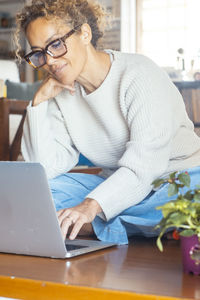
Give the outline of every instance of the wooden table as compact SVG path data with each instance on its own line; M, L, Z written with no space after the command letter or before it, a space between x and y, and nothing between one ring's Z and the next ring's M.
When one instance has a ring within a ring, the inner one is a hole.
M200 299L200 276L194 276L190 274L184 274L182 271L179 243L173 240L168 240L164 241L164 253L159 252L155 244L155 239L135 238L130 242L129 246L125 245L99 251L70 259L63 260L15 255L5 254L0 254L0 296L8 297L16 299L31 299L35 300L40 299L45 300L58 299L60 300L65 299L70 300L79 299L83 300L128 299L148 299L153 300L168 299Z

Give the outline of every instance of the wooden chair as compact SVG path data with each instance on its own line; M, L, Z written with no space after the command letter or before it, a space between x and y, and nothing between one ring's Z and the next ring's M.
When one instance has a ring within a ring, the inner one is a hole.
M0 160L8 160L13 161L17 160L20 153L21 138L22 136L23 129L23 125L26 113L26 108L29 102L30 101L20 100L10 99L4 98L0 98L0 129L1 127L0 134ZM10 125L9 122L10 114L17 114L22 115L22 118L18 127L12 143L10 143L9 135L9 129Z
M0 136L0 160L16 161L20 155L21 141L23 130L23 126L26 114L26 108L30 101L21 100L17 100L4 98L0 98L0 129L1 127ZM12 142L10 144L9 135L10 137L9 130L9 120L10 114L18 114L22 115L22 118L17 129L16 133ZM92 174L98 174L102 169L98 167L78 167L71 170L70 172L76 172Z

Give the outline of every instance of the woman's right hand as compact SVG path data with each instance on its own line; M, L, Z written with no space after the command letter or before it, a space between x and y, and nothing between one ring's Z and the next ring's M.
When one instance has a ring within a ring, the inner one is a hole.
M56 79L50 76L48 76L43 82L36 93L32 102L32 106L35 106L41 103L50 99L51 98L55 97L64 89L66 89L73 95L75 91L74 86L64 85L56 80Z

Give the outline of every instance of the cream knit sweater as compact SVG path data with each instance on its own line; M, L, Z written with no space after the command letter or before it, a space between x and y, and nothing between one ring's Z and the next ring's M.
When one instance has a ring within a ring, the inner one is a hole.
M200 165L200 139L194 132L193 124L188 118L181 95L163 70L161 69L149 59L141 55L127 54L109 50L113 55L114 59L109 73L100 87L90 94L86 95L82 87L76 84L76 92L74 96L70 95L66 90L59 94L56 98L42 103L35 107L29 106L27 112L22 143L22 152L25 160L39 162L45 167L48 177L51 178L68 171L77 164L80 152L96 165L103 168L103 174L107 179L87 196L97 200L101 207L107 220L115 216L127 208L138 203L144 199L152 189L152 181L160 176L164 176L173 171Z

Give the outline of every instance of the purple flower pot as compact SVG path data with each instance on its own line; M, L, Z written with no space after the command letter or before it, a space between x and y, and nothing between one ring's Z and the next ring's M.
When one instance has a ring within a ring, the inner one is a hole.
M192 273L195 275L200 275L200 243L198 239L197 235L192 235L194 236L186 237L180 236L181 244L182 259L183 265L183 269L185 273Z

